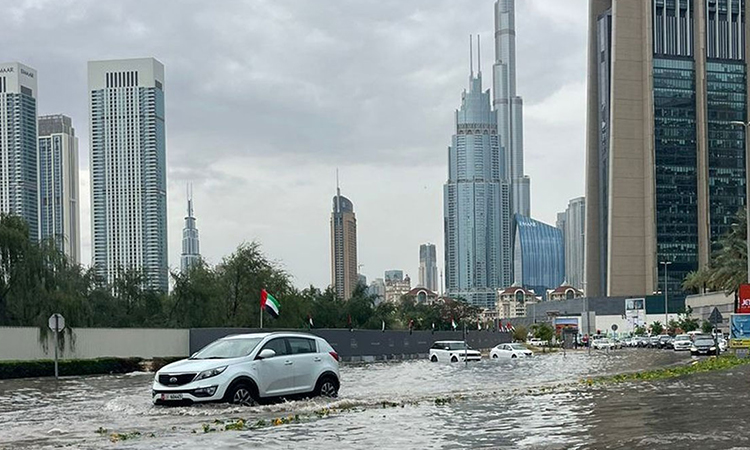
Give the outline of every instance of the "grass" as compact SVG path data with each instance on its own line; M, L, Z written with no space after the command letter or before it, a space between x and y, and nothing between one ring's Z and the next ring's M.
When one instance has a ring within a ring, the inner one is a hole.
M750 358L738 358L733 355L728 355L717 357L710 357L687 365L622 374L617 375L592 378L581 380L581 382L590 385L598 384L617 383L639 381L651 381L667 379L679 377L697 373L701 373L720 370L724 370L743 365L750 364Z

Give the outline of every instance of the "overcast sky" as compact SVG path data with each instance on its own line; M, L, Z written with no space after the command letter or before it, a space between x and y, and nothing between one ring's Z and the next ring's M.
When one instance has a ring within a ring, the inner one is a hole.
M192 182L202 255L214 265L244 241L258 240L267 254L293 275L296 286L330 284L330 200L335 191L335 168L339 168L342 193L353 201L357 215L359 261L368 280L383 276L383 270L402 269L417 281L419 244L436 242L442 267L442 188L447 176L447 150L454 127L454 112L469 81L468 34L481 34L484 88L490 88L493 58L493 0L260 0L238 1L172 0L147 1L57 0L2 0L0 62L22 61L38 71L39 114L63 113L72 117L80 141L82 250L84 264L90 262L90 197L86 61L153 56L166 66L169 266L179 267L182 228L186 211L186 183ZM584 194L585 67L587 8L586 0L517 0L518 92L524 99L525 166L532 181L532 216L551 225L570 199Z

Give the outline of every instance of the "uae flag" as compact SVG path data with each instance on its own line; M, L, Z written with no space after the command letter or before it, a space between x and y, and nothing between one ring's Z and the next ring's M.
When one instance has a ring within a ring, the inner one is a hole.
M309 325L311 328L314 327L313 319L310 314L309 316L308 314L308 319Z
M453 318L451 318L451 325L454 330L457 328L457 324Z
M276 318L279 316L280 308L280 303L270 294L264 289L262 289L261 294L261 308L266 310L272 317Z

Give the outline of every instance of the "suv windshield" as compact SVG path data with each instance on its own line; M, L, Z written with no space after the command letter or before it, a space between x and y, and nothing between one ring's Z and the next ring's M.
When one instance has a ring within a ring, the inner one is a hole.
M209 344L189 359L220 359L241 357L249 355L262 340L262 338L235 338L231 339L222 339Z
M465 343L457 343L453 342L447 344L450 350L461 350L468 349L466 350L472 349Z

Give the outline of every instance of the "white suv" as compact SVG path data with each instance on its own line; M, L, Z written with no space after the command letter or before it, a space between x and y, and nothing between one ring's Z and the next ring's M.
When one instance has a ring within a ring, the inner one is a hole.
M431 362L448 361L452 362L465 361L481 361L481 354L479 351L471 349L465 341L436 341L429 350L429 357Z
M339 389L339 356L327 341L319 337L305 333L276 332L237 335L229 336L213 342L189 358L165 366L156 373L152 389L152 399L155 404L175 402L211 402L224 401L244 405L253 405L264 398L309 394L336 397Z

